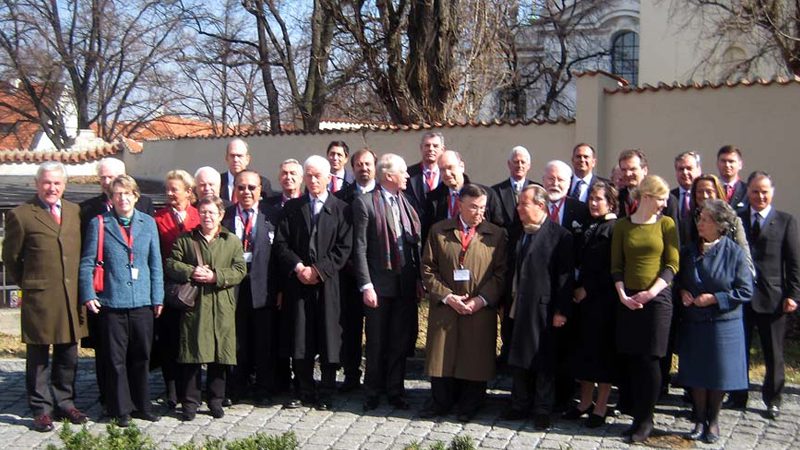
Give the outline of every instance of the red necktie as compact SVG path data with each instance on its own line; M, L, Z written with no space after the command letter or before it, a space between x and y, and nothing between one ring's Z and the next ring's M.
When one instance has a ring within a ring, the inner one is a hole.
M459 204L457 199L458 195L451 192L448 195L448 210L449 218L455 217L459 212Z
M58 225L61 225L61 217L58 211L58 208L56 204L52 204L50 207L50 213L54 220Z
M551 206L550 215L550 219L557 224L560 224L559 216L561 204L563 204L559 201Z
M432 191L434 189L433 182L433 171L429 170L428 170L426 171L425 172L425 178L426 184L428 188L428 192Z
M727 200L729 203L734 193L734 189L733 185L729 184L727 185L726 186L726 194Z

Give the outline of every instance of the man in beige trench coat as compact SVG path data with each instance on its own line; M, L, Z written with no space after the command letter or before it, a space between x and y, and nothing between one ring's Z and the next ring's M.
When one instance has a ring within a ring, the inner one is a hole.
M34 416L33 429L43 432L53 430L53 419L66 419L75 424L85 423L88 418L74 406L74 383L77 364L77 341L87 335L85 308L78 305L78 273L81 248L79 206L62 199L67 180L66 171L62 163L46 162L39 166L35 179L37 192L35 197L8 213L6 221L6 235L3 248L3 260L9 273L23 291L21 322L22 340L26 345L26 385L29 404ZM52 370L50 366L49 349L53 345Z
M453 406L457 407L458 420L465 422L471 420L483 402L487 381L494 377L496 352L497 304L502 294L506 265L506 231L484 220L487 194L483 187L467 184L460 191L458 216L438 222L432 226L424 249L422 275L430 303L426 351L426 374L430 376L432 397L420 415L430 417L447 414Z

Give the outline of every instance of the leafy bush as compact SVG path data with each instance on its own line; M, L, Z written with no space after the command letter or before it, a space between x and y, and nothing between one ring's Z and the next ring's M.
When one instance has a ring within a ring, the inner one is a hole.
M467 436L457 436L451 440L449 447L447 446L441 441L437 441L429 446L427 450L475 450L476 448L473 439ZM418 442L413 442L406 446L404 450L423 450L422 445Z

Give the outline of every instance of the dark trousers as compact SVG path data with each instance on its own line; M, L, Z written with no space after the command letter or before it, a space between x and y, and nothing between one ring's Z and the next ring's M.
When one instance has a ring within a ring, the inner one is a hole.
M474 414L484 403L487 382L460 379L451 377L431 377L431 392L433 407L437 412L444 413L449 411L455 406L459 414Z
M406 363L407 345L417 310L416 301L412 298L401 298L379 297L377 308L365 308L366 322L366 352L367 356L365 382L368 396L377 396L384 392L391 398L404 395L404 383Z
M184 396L181 371L180 365L177 363L179 342L180 338L180 321L182 312L176 310L171 308L165 307L162 311L161 316L155 320L156 337L153 357L157 365L160 365L165 386L166 392L166 400L176 403L181 400Z
M250 375L254 373L256 382L255 386L258 391L257 395L267 395L272 390L274 382L274 375L271 363L273 346L271 341L273 325L272 309L265 307L254 309L252 305L250 280L246 278L240 285L239 292L239 299L236 310L236 350L237 364L233 369L233 374L228 380L227 392L230 397L240 397L244 395L249 383Z
M272 357L271 364L273 368L274 392L279 392L288 391L292 385L292 379L291 358L280 355L280 349L283 344L281 339L288 339L281 335L281 326L282 320L288 320L288 315L281 309L277 309L273 311L273 326L271 332L271 351Z
M196 412L202 402L202 398L200 385L197 381L201 375L201 364L181 364L182 377L181 378L182 391L185 392L182 401L184 412ZM207 402L210 408L221 408L225 396L226 378L231 366L214 363L207 363L207 378L206 382L207 390Z
M360 381L361 375L362 349L363 333L364 335L365 308L363 304L362 295L355 286L355 281L342 273L340 277L341 287L341 307L342 345L340 358L345 377L348 381L353 380Z
M74 407L74 386L77 363L77 343L53 344L52 369L50 366L49 345L26 344L26 386L29 405L35 417L42 414L52 414L55 407L65 412Z
M320 397L327 397L331 395L335 389L337 365L329 363L321 363L321 380L318 390L313 376L315 359L293 359L292 364L295 377L298 381L298 387L300 396L303 401L314 401Z
M104 342L106 362L105 369L106 406L109 414L117 417L130 414L134 410L147 413L150 408L150 398L148 378L154 319L151 307L143 307L131 309L113 309L105 307L100 310L100 336Z
M528 412L533 407L533 414L548 414L552 413L555 400L555 376L553 368L541 367L534 370L511 366L510 369L512 377L511 408L515 410Z
M646 423L652 423L653 419L654 409L660 393L661 385L661 369L660 362L661 358L650 355L630 355L627 360L628 362L628 386L630 390L630 397L634 422L636 426Z
M104 353L104 343L100 337L100 333L99 314L95 314L87 311L87 326L89 334L89 338L84 338L81 342L82 348L94 348L95 352L95 373L99 397L99 401L101 405L105 406L105 389L103 384L106 378L105 371L105 367L104 363L107 359Z
M751 305L747 304L744 307L744 315L745 339L749 364L749 350L752 342L753 328L757 328L764 358L765 368L765 377L762 389L762 400L768 406L775 405L780 406L785 380L784 342L786 331L786 315L781 313L777 314L764 314L753 311ZM747 402L748 391L737 391L733 394L736 401Z

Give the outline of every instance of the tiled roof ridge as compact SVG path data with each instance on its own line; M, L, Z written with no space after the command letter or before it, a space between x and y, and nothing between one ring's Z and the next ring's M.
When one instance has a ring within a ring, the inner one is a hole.
M800 76L794 76L788 77L780 76L776 76L768 79L765 79L760 77L753 79L728 80L719 82L712 82L707 80L699 81L692 81L684 83L676 82L671 84L660 82L656 85L645 84L641 86L624 86L614 89L604 89L604 92L611 95L619 93L625 94L634 93L666 91L679 90L683 91L692 89L695 90L729 88L744 86L768 86L774 84L783 85L787 85L795 83L800 83Z
M118 140L113 142L100 145L90 148L61 151L57 150L45 151L35 151L16 149L12 150L0 149L0 163L12 164L15 163L27 163L38 164L48 161L56 161L65 164L81 164L96 161L105 157L117 154L125 150L133 152L129 144L123 140Z
M575 72L574 76L578 78L586 76L592 76L602 75L613 79L620 83L623 86L629 86L630 82L624 78L606 71L602 70L590 70L588 71Z
M365 131L410 131L427 130L439 128L457 128L529 125L560 124L570 124L574 122L574 118L567 118L561 117L554 119L545 119L503 120L497 119L486 121L452 121L405 125L386 124L372 125L364 125L360 127L344 130L328 129L311 132L302 130L286 131L275 133L265 130L258 130L247 132L234 132L218 134L196 135L187 135L146 140L151 141L196 139L241 138L259 136L281 136L314 135L357 133Z

